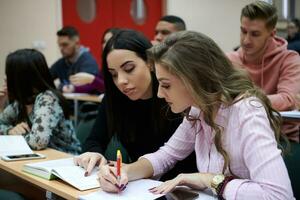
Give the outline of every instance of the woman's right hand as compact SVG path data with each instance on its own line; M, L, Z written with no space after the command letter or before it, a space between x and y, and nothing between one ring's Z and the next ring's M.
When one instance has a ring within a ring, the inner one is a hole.
M107 161L104 157L104 156L99 153L89 152L87 152L82 154L78 156L75 156L74 159L74 164L83 167L86 171L86 172L85 176L89 176L94 168L97 166L101 167L107 163Z
M124 190L126 187L128 183L128 174L127 176L126 166L122 167L121 172L121 176L119 181L117 178L117 169L115 166L103 165L102 167L101 165L99 172L98 171L98 176L100 184L101 189L104 191L112 193L117 193Z
M22 122L18 124L14 127L8 131L8 135L21 135L26 134L26 133L31 131L30 128L27 123L23 122Z

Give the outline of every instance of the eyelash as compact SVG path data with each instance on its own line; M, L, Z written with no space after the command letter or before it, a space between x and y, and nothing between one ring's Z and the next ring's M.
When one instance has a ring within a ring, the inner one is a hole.
M128 69L124 69L125 72L129 73L133 71L135 67L133 66L132 66Z
M165 89L169 89L170 87L170 85L162 85L161 87Z

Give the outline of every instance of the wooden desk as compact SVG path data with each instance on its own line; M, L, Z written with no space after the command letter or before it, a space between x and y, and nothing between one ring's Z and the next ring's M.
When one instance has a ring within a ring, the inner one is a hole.
M65 98L70 100L85 101L91 102L100 103L103 97L103 95L94 95L83 93L65 93L63 94Z
M79 112L78 110L79 108L78 101L85 101L90 102L101 103L102 99L104 95L103 94L99 95L94 95L83 93L63 93L63 95L66 99L75 101L74 102L74 115L75 127L77 127L78 121L78 116Z
M97 189L88 190L82 192L76 189L64 182L59 180L53 180L49 181L27 173L22 171L23 165L27 163L39 162L49 160L71 157L71 155L51 149L45 149L47 150L37 151L36 152L46 155L47 159L42 159L22 161L6 162L0 159L0 187L22 193L26 197L30 197L30 199L42 199L39 197L43 196L43 191L45 200L45 191L49 191L58 195L66 199L74 200L78 199L79 195L83 195L92 192L97 191ZM40 192L36 196L32 196L33 191ZM12 179L23 181L21 182L13 181ZM32 191L29 190L32 189Z

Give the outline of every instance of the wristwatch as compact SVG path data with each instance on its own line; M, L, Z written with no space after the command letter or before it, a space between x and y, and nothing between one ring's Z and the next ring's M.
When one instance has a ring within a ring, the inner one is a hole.
M221 189L225 179L225 176L221 174L217 174L219 175L215 175L212 180L211 185L212 192L216 195L219 196L220 192Z

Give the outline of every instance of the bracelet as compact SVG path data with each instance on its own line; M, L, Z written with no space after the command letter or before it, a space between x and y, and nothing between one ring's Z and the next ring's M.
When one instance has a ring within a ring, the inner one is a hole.
M226 176L220 188L220 191L219 189L217 195L219 200L225 200L223 197L223 192L224 194L225 186L232 180L236 178L233 176Z

